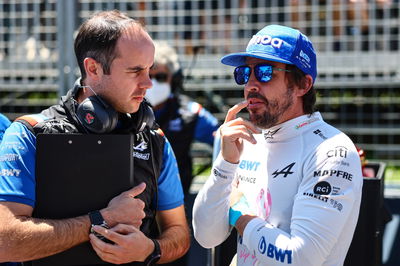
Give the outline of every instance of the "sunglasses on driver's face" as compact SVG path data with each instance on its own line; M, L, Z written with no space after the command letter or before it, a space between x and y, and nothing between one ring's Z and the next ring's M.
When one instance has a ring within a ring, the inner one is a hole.
M290 70L274 67L270 65L266 64L258 64L254 66L254 72L256 79L260 82L266 83L267 82L271 80L272 76L273 70L289 72L291 72ZM244 65L245 66L240 66L235 68L234 73L234 78L236 82L238 85L242 85L246 84L249 80L251 73L252 68L250 66Z
M154 75L150 74L150 79L151 79L155 78L153 79L157 80L157 82L161 83L166 82L168 78L168 74L164 72L159 72L161 73L152 74Z

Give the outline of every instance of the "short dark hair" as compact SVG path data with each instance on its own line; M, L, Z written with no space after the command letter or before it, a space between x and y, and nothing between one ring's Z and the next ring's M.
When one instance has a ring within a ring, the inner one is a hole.
M118 51L115 51L116 44L124 29L133 24L143 28L143 26L137 21L129 17L125 14L117 10L110 11L105 11L96 13L87 20L80 26L74 45L75 53L78 65L80 69L82 81L86 78L86 73L83 62L85 58L89 57L94 59L101 64L102 67L105 74L110 74L110 67L112 62L118 55Z
M287 69L291 71L286 73L286 77L288 78L289 86L290 87L294 85L296 85L301 88L303 88L306 86L306 82L305 78L306 74L297 67L294 65L290 65L288 64L286 68ZM316 96L316 91L314 87L314 85L312 85L312 86L306 94L302 96L303 100L303 111L307 114L311 114L316 111L315 110Z

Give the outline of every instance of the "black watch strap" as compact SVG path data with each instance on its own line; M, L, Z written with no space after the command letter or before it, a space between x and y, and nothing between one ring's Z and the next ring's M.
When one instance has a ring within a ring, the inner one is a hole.
M153 239L150 239L153 241L154 245L154 249L152 253L148 256L144 262L145 265L148 266L154 265L158 262L161 257L161 251L160 246L157 240Z
M101 214L99 210L94 210L96 211L92 211L88 213L92 226L94 225L98 225L103 227L108 228L108 225Z
M94 234L97 237L103 241L109 243L114 243L103 236L104 235L99 234L93 230L93 226L97 225L102 227L108 229L110 228L106 221L104 219L100 212L101 211L95 210L97 211L92 211L88 214L90 219L91 225L89 232L90 233Z

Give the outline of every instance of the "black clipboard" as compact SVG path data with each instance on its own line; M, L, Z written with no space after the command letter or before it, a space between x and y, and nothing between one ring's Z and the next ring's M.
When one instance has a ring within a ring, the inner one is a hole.
M36 142L36 203L32 217L52 219L58 219L75 217L86 214L90 211L104 208L112 198L134 186L133 170L133 135L104 135L82 134L38 134ZM32 261L32 265L48 266L79 265L91 265L106 264L96 254L88 241L63 252L43 259Z

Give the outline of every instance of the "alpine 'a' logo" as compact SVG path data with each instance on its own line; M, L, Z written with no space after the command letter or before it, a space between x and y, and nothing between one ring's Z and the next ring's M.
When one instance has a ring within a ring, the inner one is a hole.
M291 171L292 168L295 164L295 162L294 162L290 164L285 167L281 170L275 170L272 174L274 179L275 178L279 176L279 175L283 175L284 179L285 178L289 175L293 174L295 172Z
M143 151L147 149L148 146L146 142L144 141L141 142L141 143L136 146L133 147L135 151L136 150Z

